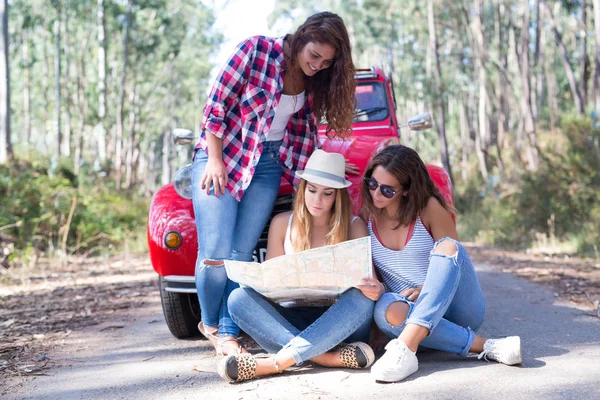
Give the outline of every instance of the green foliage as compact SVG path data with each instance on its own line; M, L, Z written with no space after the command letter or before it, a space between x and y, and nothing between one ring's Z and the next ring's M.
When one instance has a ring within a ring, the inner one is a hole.
M461 232L466 239L482 241L491 244L522 249L530 247L536 239L536 234L542 234L554 240L574 242L578 252L587 253L598 252L600 225L600 129L593 128L591 120L576 115L569 115L563 118L560 131L548 138L542 164L537 172L521 172L516 185L500 184L486 191L477 192L478 184L467 183L458 194L457 203L459 209L463 206L466 212L459 217Z
M25 254L34 246L36 250L51 253L54 248L69 253L97 250L101 252L114 248L120 248L122 243L130 236L135 236L145 231L148 206L147 199L129 198L115 194L99 181L92 191L90 187L77 187L77 182L71 179L74 175L64 167L57 166L54 172L40 162L25 162L21 161L9 167L0 165L0 227L14 224L14 227L2 231L2 238L14 243L15 249ZM65 233L67 238L66 249L62 248ZM74 206L70 223L68 216Z

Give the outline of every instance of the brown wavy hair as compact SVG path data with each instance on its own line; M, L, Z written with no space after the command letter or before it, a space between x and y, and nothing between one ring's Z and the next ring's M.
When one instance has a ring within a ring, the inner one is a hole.
M448 204L435 185L428 172L425 165L416 151L404 145L393 145L385 148L373 157L365 172L365 178L370 178L375 168L380 165L399 182L403 191L407 192L406 196L398 195L398 200L400 204L397 214L394 218L398 223L394 230L401 226L408 226L418 217L431 197L436 198L445 209L454 215L457 211ZM364 203L363 214L367 216L375 216L383 211L375 207L368 186L363 178L361 193Z
M346 241L349 237L350 226L352 218L352 203L347 188L335 189L335 199L329 221L329 231L326 235L324 245L332 245ZM295 232L292 239L292 246L296 252L307 250L311 248L312 228L312 216L306 206L305 197L305 192L307 181L301 179L296 192L293 205L292 227Z
M291 49L292 65L296 64L298 54L308 42L312 42L331 45L335 50L335 57L331 66L318 72L314 76L306 78L308 92L312 95L314 112L318 121L325 119L328 123L327 133L334 131L337 136L346 137L351 133L352 120L355 113L355 69L352 59L350 42L347 30L341 17L331 12L322 12L310 16L296 31L291 37Z

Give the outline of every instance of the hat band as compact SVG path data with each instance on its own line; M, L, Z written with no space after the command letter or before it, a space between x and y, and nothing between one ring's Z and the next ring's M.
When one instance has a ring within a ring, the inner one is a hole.
M329 179L342 184L346 184L346 181L344 177L341 177L337 175L317 170L309 169L305 169L303 174L309 173L314 176L322 178Z

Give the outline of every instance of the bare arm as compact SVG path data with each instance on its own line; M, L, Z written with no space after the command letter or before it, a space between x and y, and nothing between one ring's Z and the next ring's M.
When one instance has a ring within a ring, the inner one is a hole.
M355 221L350 224L349 234L349 238L350 240L359 238L369 236L368 230L366 225L364 221L360 218L356 218Z
M272 220L269 229L268 235L267 252L264 260L268 260L285 254L284 247L284 243L287 226L291 213L292 212L286 212L275 215Z
M450 212L443 207L438 200L431 196L425 208L421 214L422 223L427 227L435 241L439 240L445 237L449 237L458 241L458 236L455 224L451 216Z

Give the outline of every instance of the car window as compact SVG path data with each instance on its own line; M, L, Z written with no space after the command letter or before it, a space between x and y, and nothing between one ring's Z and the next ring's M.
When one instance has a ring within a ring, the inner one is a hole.
M379 82L357 83L355 94L356 98L356 115L353 121L363 122L380 121L388 117L389 111L388 102L384 86Z

